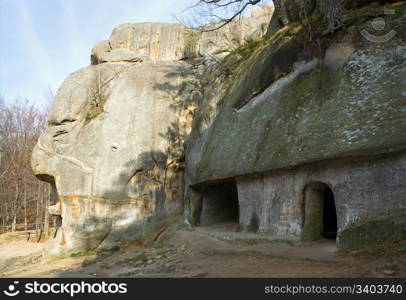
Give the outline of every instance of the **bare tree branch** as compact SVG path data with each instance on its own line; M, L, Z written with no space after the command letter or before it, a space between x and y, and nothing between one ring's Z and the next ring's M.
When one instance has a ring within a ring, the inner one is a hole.
M253 6L266 1L262 0L200 0L183 11L189 13L189 17L180 22L185 24L189 27L197 29L203 32L215 31L225 26L237 18L243 15L249 6ZM210 29L206 24L217 22L214 27L210 26ZM193 23L189 21L190 15L193 19ZM180 20L177 16L175 19ZM199 15L199 19L195 17Z
M241 15L244 10L250 5L254 5L260 2L262 0L251 0L247 2L246 2L242 7L229 18L222 21L222 24L212 29L202 30L205 31L215 31L225 26L231 22L236 18ZM217 0L212 0L215 1ZM233 3L235 2L234 0Z

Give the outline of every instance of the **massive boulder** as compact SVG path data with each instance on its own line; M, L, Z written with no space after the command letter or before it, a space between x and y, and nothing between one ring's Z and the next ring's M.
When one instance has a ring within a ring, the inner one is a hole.
M188 108L179 106L179 102L183 103L182 92L189 88L188 97L193 97L193 79L191 67L183 62L168 62L157 64L103 64L82 69L70 75L64 82L58 92L48 118L48 128L40 138L34 150L32 162L34 173L41 179L47 180L56 186L59 202L50 211L62 217L61 240L57 242L68 251L76 251L96 248L103 241L103 246L110 246L116 241L134 240L141 237L145 223L151 218L182 213L182 164L176 152L181 145L169 133L180 134L188 129L185 121L182 125L179 119Z
M50 207L50 213L57 216L62 221L56 239L51 241L46 249L52 254L75 252L98 248L109 248L127 241L154 239L154 232L161 232L166 223L183 215L183 197L184 141L190 132L192 119L202 91L199 79L203 68L185 61L190 58L200 58L200 66L213 61L211 47L225 51L231 51L255 37L261 37L266 27L260 25L269 21L270 15L257 10L258 20L244 19L232 23L222 29L222 39L215 33L204 33L188 29L184 25L156 23L123 24L116 27L108 41L97 43L93 48L91 58L92 65L69 75L58 91L48 117L48 128L41 136L33 152L32 167L35 174L39 179L50 182L54 188L56 203Z

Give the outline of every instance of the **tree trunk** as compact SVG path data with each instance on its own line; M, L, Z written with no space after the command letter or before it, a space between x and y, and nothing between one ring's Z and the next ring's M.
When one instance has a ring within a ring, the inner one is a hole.
M11 231L14 232L16 231L17 213L18 211L18 207L19 189L19 183L17 179L16 181L15 194L14 201L12 204L12 216L13 214L12 226Z
M17 215L15 214L13 215L12 228L12 232L15 232L16 231Z
M27 221L27 188L25 183L24 188L24 230L26 231L28 230Z
M7 200L5 203L5 230L3 231L7 232L8 230L8 219L9 221L8 209Z
M298 22L304 25L308 20L306 19L315 13L322 12L325 14L326 22L330 31L333 31L340 26L339 22L341 15L341 10L344 0L273 0L275 10L268 28L266 35L267 38L271 37L274 33L284 26L289 24Z
M35 224L36 236L40 235L39 234L39 214L40 206L39 208L40 203L41 193L41 184L42 183L38 182L38 192L36 202L36 207Z
M48 191L47 196L45 199L44 210L44 226L45 238L48 238L49 232L49 217L48 208L50 201L51 195L51 191L49 183L47 186Z

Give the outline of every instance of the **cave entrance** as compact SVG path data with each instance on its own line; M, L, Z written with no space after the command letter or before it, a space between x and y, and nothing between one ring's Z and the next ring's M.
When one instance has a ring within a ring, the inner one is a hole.
M303 240L309 241L321 239L321 238L336 239L337 235L337 218L336 209L333 191L324 183L312 183L307 186L304 191L304 222L302 234Z
M234 179L223 183L210 185L205 187L202 192L201 205L201 209L199 221L199 225L209 225L222 222L238 223L239 219L239 208L237 187Z
M46 182L50 184L50 188L49 202L47 203L48 207L47 206L46 210L48 213L46 215L48 218L50 214L51 215L55 217L54 220L54 229L55 227L54 238L55 238L57 234L59 229L62 225L62 217L60 209L60 202L57 188L56 186L55 177L51 175L47 174L37 174L36 177L40 180ZM42 233L43 229L42 228L39 234L39 238L41 238ZM37 230L37 237L38 235L38 227ZM44 230L47 231L47 229Z

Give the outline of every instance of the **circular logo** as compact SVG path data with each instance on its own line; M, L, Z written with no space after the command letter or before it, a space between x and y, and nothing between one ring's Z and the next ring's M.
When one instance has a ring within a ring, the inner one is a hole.
M370 33L368 30L364 29L361 32L364 38L371 42L378 43L383 43L388 41L392 39L397 33L395 30L391 30L385 34L384 33L376 35L377 34ZM381 17L378 17L371 21L371 26L375 31L376 32L381 32L385 29L386 25L385 19ZM384 10L385 15L391 15L395 14L395 10Z
M385 28L386 24L385 20L381 17L374 19L371 23L372 28L377 31L381 31Z
M21 292L18 290L16 290L16 286L14 286L20 282L16 281L15 280L14 284L10 284L8 287L8 290L5 290L3 291L5 295L12 297L17 295Z

